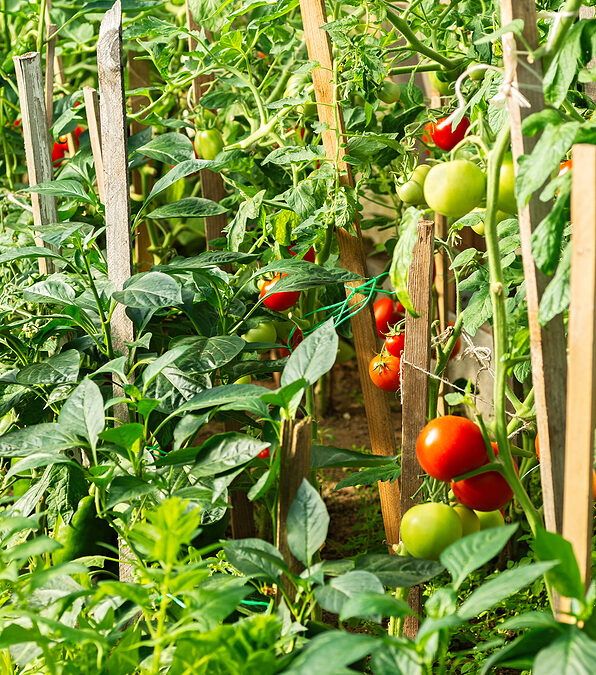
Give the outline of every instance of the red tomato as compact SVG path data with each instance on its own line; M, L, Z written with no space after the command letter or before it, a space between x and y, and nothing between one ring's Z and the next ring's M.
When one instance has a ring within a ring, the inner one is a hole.
M399 333L394 335L388 335L385 340L385 347L388 353L393 356L400 358L402 353L404 349L405 337L405 332L403 331Z
M280 280L282 276L286 276L286 274L280 274L282 275L277 275L272 279L260 285L260 297L263 301L266 307L275 311L283 311L293 306L298 300L300 296L300 291L285 291L271 294L266 297L267 293L272 290L276 283Z
M473 422L466 418L449 415L432 419L423 429L417 439L416 450L417 458L424 471L432 477L442 481L446 481L475 469L488 462L488 456L480 428Z
M458 127L452 128L452 123L445 121L449 118L444 117L439 119L437 123L430 123L429 132L430 137L437 147L443 150L448 151L452 150L464 137L470 125L470 120L464 116L457 126Z
M54 143L52 151L52 163L59 167L68 151L67 135L63 135ZM83 131L83 127L77 126L74 131L75 141L75 146L78 147L79 143L79 138Z
M477 511L494 511L502 508L513 498L513 491L504 477L496 471L490 471L459 481L451 481L451 488L457 500L464 505ZM495 455L499 454L496 442L491 442Z
M315 252L313 247L311 247L304 255L302 259L306 261L314 263L315 261ZM295 256L296 254L293 249L295 247L290 247L288 250L292 256Z
M573 168L573 164L572 160L568 160L560 164L560 170L557 176L561 176L565 174Z
M371 361L369 365L369 374L371 379L376 386L385 391L392 392L398 391L400 386L400 359L394 356L388 354L386 355L376 355Z
M383 337L387 334L392 327L404 318L404 307L397 301L394 302L392 298L388 296L383 296L374 303L373 308L378 336Z
M293 351L303 340L303 334L301 330L296 327L292 333L291 337L283 338L279 342L284 345L288 348L281 348L279 351L281 357L285 357L289 356Z
M269 448L266 448L259 452L259 453L257 456L257 457L262 459L266 459L270 457L270 453Z

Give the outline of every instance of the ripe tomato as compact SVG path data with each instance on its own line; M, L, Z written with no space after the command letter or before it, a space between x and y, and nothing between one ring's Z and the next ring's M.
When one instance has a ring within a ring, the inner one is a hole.
M260 322L256 327L250 329L244 334L241 336L246 342L255 343L275 343L277 339L277 334L274 323L271 321Z
M300 296L300 291L285 291L277 293L273 293L266 295L273 289L275 285L285 274L278 274L272 279L260 285L260 297L263 301L266 307L275 311L283 311L293 306L298 300Z
M480 522L480 530L490 529L491 528L504 526L505 523L503 515L499 510L485 512L481 511L475 511L476 515Z
M517 213L517 205L515 195L515 175L512 155L508 154L504 159L500 169L499 182L499 189L497 203L499 210L509 214Z
M405 332L403 331L393 335L388 335L385 340L385 347L388 353L393 356L400 358L402 353L404 349L405 337Z
M383 296L374 303L373 308L378 336L382 337L396 324L404 318L404 307L397 301L394 302L392 298L388 296Z
M502 508L513 498L513 491L504 477L496 471L491 471L456 482L451 481L451 488L456 498L464 505L477 511L494 511ZM498 454L497 443L491 443L496 454Z
M450 415L446 415L432 420L423 428L417 440L416 449L417 458L424 471L436 479L446 481L475 469L488 462L488 456L480 428L469 419Z
M480 531L480 520L473 510L461 504L456 504L453 508L459 517L462 523L462 537L472 533Z
M67 135L59 136L59 140L55 142L52 149L52 163L56 166L60 166L64 158L68 152L68 146ZM74 131L75 141L75 145L78 149L80 135L82 134L83 130L82 126L77 126Z
M311 247L304 255L302 259L306 261L314 263L315 261L315 255L316 255L313 247ZM296 252L293 251L294 247L289 247L289 251L292 256L296 256Z
M262 459L266 459L270 457L270 451L268 447L267 447L258 453L257 457Z
M468 160L455 160L438 164L431 168L424 183L424 194L426 202L431 209L448 217L459 218L469 212L479 204L485 195L486 183L485 175L477 165Z
M194 147L199 158L207 160L213 160L222 150L224 146L222 134L218 129L212 128L214 129L205 129L197 132L195 136Z
M383 83L380 89L378 94L378 98L385 103L390 104L397 102L400 98L401 92L399 85L391 80L386 79Z
M386 355L376 355L371 361L369 365L369 374L371 379L376 386L385 391L392 392L398 391L400 386L400 359L394 356L388 354Z
M442 551L462 536L462 523L457 513L449 506L443 503L428 502L411 507L402 517L400 527L401 538L407 550L413 557L430 560L438 560Z
M291 339L289 334L284 338L280 338L280 344L285 346L279 350L280 356L281 358L289 356L293 351L303 340L303 334L300 328L296 327L291 335Z
M453 128L451 122L446 122L447 116L439 119L437 123L431 123L429 128L430 136L435 145L441 149L447 151L452 150L464 137L470 126L470 122L467 117L463 117L457 126Z

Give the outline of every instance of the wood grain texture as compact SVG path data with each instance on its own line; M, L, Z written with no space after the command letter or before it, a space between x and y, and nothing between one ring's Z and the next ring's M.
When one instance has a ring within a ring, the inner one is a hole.
M51 141L48 129L43 78L40 55L37 51L13 57L19 95L29 185L32 186L53 180L53 170L51 156ZM31 193L34 227L35 231L46 225L59 222L55 196ZM55 268L51 259L39 258L39 273L52 273ZM35 241L38 246L45 246L44 242L36 236Z
M437 306L436 314L439 321L439 329L440 333L445 331L448 323L450 306L449 299L449 259L447 253L443 247L434 256L435 281L434 284L436 290ZM448 227L447 218L439 214L435 214L435 233L438 238L445 241L448 233ZM439 389L439 396L437 404L437 411L439 415L445 415L444 384L440 382Z
M287 539L287 519L291 505L304 478L309 479L310 473L310 460L312 429L312 418L306 418L296 422L289 420L283 420L280 449L280 470L277 513L278 530L276 543L278 548L292 573L299 573L304 566L290 552ZM287 591L291 591L290 587L286 587Z
M342 144L345 140L345 131L342 112L334 97L332 50L328 34L320 27L327 22L324 0L301 0L300 4L309 58L321 65L313 70L312 75L320 122L329 124L329 129L322 132L327 159L335 163L340 174L340 184L352 185L351 169L344 160L346 152ZM397 453L388 394L375 387L368 374L368 364L378 350L376 328L371 304L356 314L351 321L358 366L373 453L388 456ZM354 224L358 236L353 236L344 229L337 229L336 233L339 247L342 267L367 278L368 274L358 219ZM385 531L387 540L395 544L399 539L400 503L400 490L398 484L379 483L379 491ZM363 301L363 295L357 294L351 299L351 305Z
M54 73L55 45L55 36L47 41L46 48L45 79L45 101L48 129L53 125L53 95ZM54 34L57 28L56 24L47 23L47 35L48 37Z
M532 376L535 393L537 422L541 451L540 465L546 527L551 531L561 532L563 516L563 480L565 461L564 449L565 443L566 344L562 314L554 318L543 329L538 320L539 302L550 279L537 270L531 251L531 235L533 230L551 210L552 202L540 202L538 190L525 208L519 214L522 253L529 321ZM530 153L539 138L522 136L521 125L526 117L543 109L544 101L542 90L535 85L542 79L542 66L539 60L531 64L525 62L518 66L518 60L525 58L517 52L527 50L522 44L518 44L512 33L502 36L506 79L518 85L520 91L530 103L531 108L521 108L512 96L508 98L508 106L511 122L511 141L515 165L521 155ZM516 19L524 20L524 40L532 49L538 45L535 2L531 0L501 0L501 24L506 25Z
M101 23L97 48L97 55L100 101L101 141L104 169L105 208L108 274L118 290L122 289L124 283L132 274L130 215L126 116L125 105L122 52L122 19L121 4L118 0L105 15ZM126 315L124 306L118 304L112 316L111 329L115 350L126 351L125 342L134 340L133 324Z
M97 186L100 201L105 205L104 173L102 152L101 145L101 127L99 101L97 90L92 87L86 86L83 90L89 137L95 166Z
M408 292L418 317L406 315L402 376L402 436L401 509L402 514L421 500L417 497L413 497L420 487L422 470L416 457L416 442L419 434L427 422L428 410L429 382L428 372L430 365L430 333L432 318L432 296L431 292L434 243L434 223L430 221L421 221L418 225L418 237L408 275ZM420 588L410 590L409 601L415 612L420 613L422 608ZM404 623L404 633L410 637L414 637L418 629L418 620L414 617L408 617Z
M572 231L571 246L570 299L568 329L569 367L567 383L567 419L564 487L563 536L572 543L584 582L590 581L593 522L592 493L593 442L596 419L596 187L596 146L579 144L573 147L572 197L571 206Z
M203 197L219 203L226 195L224 183L221 175L208 169L200 170L201 190ZM223 236L223 231L228 223L226 213L205 217L205 232L207 249L213 248L210 242ZM195 107L199 104L200 99L214 79L213 74L195 77L192 84L192 91L193 103ZM190 30L195 30L199 28L190 12L189 1L186 0L186 9L187 25ZM189 51L196 50L197 42L194 38L188 37ZM206 37L210 40L210 34L207 30Z

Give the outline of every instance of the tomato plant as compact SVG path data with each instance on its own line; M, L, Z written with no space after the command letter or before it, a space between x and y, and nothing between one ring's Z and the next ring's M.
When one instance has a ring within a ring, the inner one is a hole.
M517 205L515 195L515 174L513 164L513 160L511 155L507 155L504 159L500 169L499 182L499 190L497 202L498 207L502 212L511 214L517 212Z
M415 505L406 511L401 520L400 531L401 538L408 552L414 557L430 560L438 560L443 550L460 538L463 531L462 522L456 511L446 504L429 502Z
M470 122L467 117L463 117L455 127L449 122L447 116L439 119L436 123L431 123L425 130L429 135L433 143L442 150L449 151L453 149L465 136L470 126Z
M473 422L466 418L448 415L432 419L422 430L417 440L416 447L417 458L424 471L434 478L445 481L464 474L481 466L488 461L487 451L480 428Z
M369 367L369 374L371 379L376 386L385 391L391 392L395 392L399 390L401 381L400 368L400 359L389 354L376 355L370 362Z
M389 331L392 328L404 318L404 308L398 301L394 301L390 296L383 296L374 302L373 309L378 337L384 337Z
M284 275L276 275L273 279L266 281L261 285L260 292L260 296L265 306L275 311L283 311L289 309L297 303L300 297L300 291L289 291L273 292L275 286Z
M263 321L253 328L249 329L246 333L242 335L242 338L248 342L265 343L275 343L277 339L277 334L275 324L271 321Z
M402 353L404 348L405 338L405 330L395 334L388 334L385 340L385 348L389 354L396 357L401 358Z
M485 195L486 183L485 175L479 167L471 161L461 159L441 163L433 166L426 177L424 188L424 196L429 207L438 213L451 217L458 218L468 213L479 204Z
M302 332L300 328L294 327L288 334L280 339L281 343L284 347L279 350L280 356L285 357L289 356L296 347L303 341L304 337Z
M217 129L214 128L210 129L205 129L198 131L195 136L195 150L199 158L209 160L213 160L222 150L224 146L221 132Z

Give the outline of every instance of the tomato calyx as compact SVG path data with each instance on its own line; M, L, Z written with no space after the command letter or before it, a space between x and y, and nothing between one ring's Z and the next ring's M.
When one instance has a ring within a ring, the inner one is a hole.
M369 375L373 383L379 388L385 391L394 393L398 391L401 385L401 359L390 354L384 349L379 354L373 357L369 364Z

